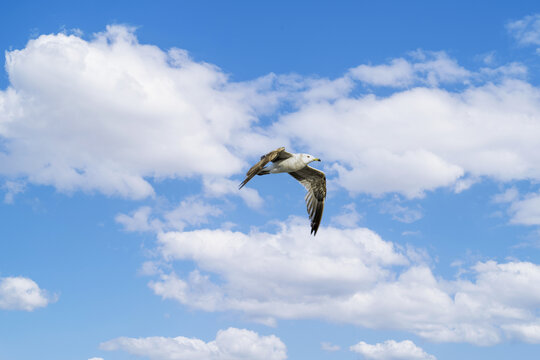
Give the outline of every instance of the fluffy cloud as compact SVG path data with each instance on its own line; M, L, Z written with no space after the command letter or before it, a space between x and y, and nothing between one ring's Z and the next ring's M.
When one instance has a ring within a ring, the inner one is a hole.
M38 308L47 306L54 298L49 297L45 290L40 289L38 285L31 279L22 277L5 277L0 279L0 309L9 310L17 310L32 311Z
M53 185L61 191L88 190L134 198L141 198L154 194L148 179L174 178L200 175L229 176L238 172L244 162L235 152L235 144L249 142L245 136L259 113L275 103L274 95L268 93L261 95L271 78L245 83L231 83L220 69L212 65L192 60L184 50L174 49L165 52L154 46L139 44L131 29L121 26L109 26L106 31L87 41L75 35L43 35L29 42L24 49L7 52L6 68L11 85L0 93L0 138L2 145L0 156L0 175L27 178L30 183Z
M327 236L309 237L304 219L293 219L291 223L284 225L281 231L276 234L254 232L249 234L220 230L198 230L190 232L172 232L159 234L160 251L166 260L195 260L202 271L218 274L225 280L226 286L222 287L210 282L209 278L197 271L193 272L186 282L175 275L164 275L161 280L150 284L155 292L165 297L171 297L194 306L212 310L227 307L242 309L246 306L253 308L254 312L273 316L279 312L288 317L288 307L280 308L278 303L283 300L291 299L295 302L313 305L320 301L325 303L329 294L348 297L359 287L369 287L389 276L386 266L407 264L406 258L395 250L392 244L382 241L379 236L367 229L351 229L345 230L327 229ZM278 302L274 304L268 298Z
M383 240L370 230L360 228L344 229L326 228L320 236L310 238L304 224L292 219L276 234L254 231L248 234L221 230L201 230L163 233L159 236L160 250L165 261L193 261L197 266L188 276L181 276L173 272L159 272L160 276L149 284L156 294L166 299L173 299L187 306L206 311L233 311L243 313L253 320L273 325L276 319L314 318L353 324L370 328L389 328L410 331L429 340L448 342L466 342L484 345L492 344L508 339L525 339L530 342L539 342L540 338L536 332L540 323L536 310L540 304L540 293L533 290L540 279L540 265L524 262L497 263L492 261L478 263L466 273L467 277L450 280L439 278L410 251L404 252L391 243Z
M300 146L334 164L330 169L338 172L340 185L353 193L367 193L378 195L390 192L398 192L410 198L422 196L427 191L442 187L455 187L458 192L472 184L458 183L464 179L480 179L486 176L502 182L517 179L529 179L540 180L540 170L536 165L540 160L539 138L540 130L540 91L526 82L506 77L500 81L474 86L469 86L459 91L451 91L438 88L417 87L382 97L371 95L349 95L330 100L306 101L300 105L297 111L284 115L272 126L275 133L286 134Z
M122 337L102 343L100 347L104 350L122 350L138 356L144 356L154 360L197 360L239 360L243 359L258 360L282 360L287 358L285 345L275 335L261 336L254 332L243 329L230 328L218 332L215 340L207 343L199 339L182 337L169 338L163 337L133 338Z
M350 347L350 350L361 354L365 359L374 360L437 360L434 356L426 353L424 350L417 346L411 340L406 340L399 342L392 340L388 340L384 342L372 345L361 341L357 344Z

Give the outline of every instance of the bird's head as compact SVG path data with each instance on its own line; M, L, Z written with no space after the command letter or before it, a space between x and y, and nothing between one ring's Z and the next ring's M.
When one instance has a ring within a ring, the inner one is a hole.
M309 154L302 154L302 159L305 163L306 165L314 161L321 161L320 159L313 156Z

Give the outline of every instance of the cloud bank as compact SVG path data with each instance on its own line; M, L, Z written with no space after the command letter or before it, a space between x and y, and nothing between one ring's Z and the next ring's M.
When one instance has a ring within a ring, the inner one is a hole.
M304 221L292 218L276 234L254 231L247 233L219 230L198 230L182 232L166 232L159 235L159 250L164 261L172 264L176 261L192 261L196 267L189 275L182 276L174 272L161 272L159 277L148 284L155 293L165 299L171 299L192 308L208 311L230 311L242 313L252 320L275 326L276 319L322 319L327 321L348 323L374 329L395 329L409 331L429 340L441 342L466 342L488 346L511 338L534 343L540 342L539 328L540 320L536 310L540 305L540 292L534 291L536 282L540 281L540 266L529 262L514 262L500 263L493 261L479 262L470 268L465 278L447 279L439 277L420 259L424 258L412 248L406 250L382 239L374 232L363 228L341 229L327 227L321 235L314 238L306 234Z
M44 35L28 42L25 48L6 52L6 65L10 86L0 93L0 175L6 176L6 202L13 202L13 195L24 189L23 183L51 185L63 192L83 190L138 199L154 195L153 182L168 178L202 178L206 196L226 196L235 193L233 176L240 176L250 162L270 149L283 145L297 151L308 151L324 158L331 174L337 174L333 181L351 193L364 193L376 196L396 192L410 198L421 197L427 192L446 186L461 192L484 177L503 182L514 180L539 180L540 91L525 80L526 68L518 62L490 68L466 69L445 53L418 50L384 64L358 65L336 79L271 74L246 82L234 82L216 66L191 59L185 50L175 48L164 51L153 45L139 44L132 28L121 26L110 26L89 40L76 35L56 34ZM256 192L240 194L249 207L259 207L263 201ZM380 86L395 89L389 95L376 96ZM265 123L257 120L267 114Z

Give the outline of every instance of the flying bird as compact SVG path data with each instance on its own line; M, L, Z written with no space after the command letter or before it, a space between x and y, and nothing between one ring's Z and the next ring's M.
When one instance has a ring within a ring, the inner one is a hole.
M305 198L307 209L311 223L311 234L316 235L318 229L320 224L323 212L326 193L326 178L323 172L307 165L314 161L321 161L320 159L308 154L298 153L293 154L286 152L283 146L261 157L260 161L248 170L246 177L239 186L239 190L256 175L263 175L281 173L288 173L301 183L307 190ZM273 164L266 166L270 161Z

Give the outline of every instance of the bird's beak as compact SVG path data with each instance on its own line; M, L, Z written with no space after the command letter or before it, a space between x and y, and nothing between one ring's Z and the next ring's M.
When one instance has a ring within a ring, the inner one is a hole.
M315 158L314 161L320 161L318 162L322 161L318 158Z

